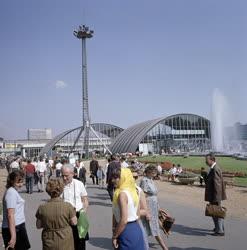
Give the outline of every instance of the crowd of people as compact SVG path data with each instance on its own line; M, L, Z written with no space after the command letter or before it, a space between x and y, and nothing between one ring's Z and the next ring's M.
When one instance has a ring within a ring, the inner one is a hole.
M95 157L91 160L88 174L82 161L78 160L72 165L68 159L58 159L52 160L40 158L39 160L23 159L16 158L6 166L9 172L5 193L3 199L3 213L2 234L6 248L20 250L30 249L30 244L25 224L24 206L25 202L18 192L26 180L26 193L32 194L34 185L37 182L37 192L46 191L50 197L48 201L40 206L36 212L36 225L38 229L42 229L42 240L43 250L82 250L86 249L86 241L90 239L87 231L81 238L79 222L86 218L89 205L88 194L86 190L87 182L86 176L89 175L93 184L106 189L112 202L112 244L114 249L129 250L149 250L148 236L155 237L162 250L167 250L168 248L160 229L159 216L158 190L153 180L158 174L158 167L153 165L146 166L142 179L138 183L139 173L139 166L136 162L128 164L125 157L121 158L112 155L105 166L101 166ZM221 205L221 201L226 198L221 170L216 163L215 157L211 154L206 156L206 162L210 169L206 184L205 200L214 205ZM224 236L224 220L213 216L215 236Z

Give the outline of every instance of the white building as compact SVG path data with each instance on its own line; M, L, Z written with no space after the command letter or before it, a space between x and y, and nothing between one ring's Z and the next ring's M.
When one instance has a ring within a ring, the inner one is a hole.
M48 140L52 139L52 130L50 128L38 129L30 128L32 129L28 129L27 135L28 133L28 140Z

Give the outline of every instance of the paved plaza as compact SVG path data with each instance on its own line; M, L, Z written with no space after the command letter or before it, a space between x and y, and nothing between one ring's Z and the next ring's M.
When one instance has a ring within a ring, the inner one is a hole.
M164 200L160 200L160 206L166 208L175 216L176 220L173 230L167 241L170 250L245 250L247 241L246 239L247 231L246 227L247 223L247 220L226 219L225 225L226 229L226 237L216 237L210 236L210 230L213 226L210 218L204 217L202 209L188 206L182 206L171 200L162 199ZM88 212L90 220L90 239L87 245L87 250L112 249L111 242L111 223L112 219L111 212L111 204L106 190L99 189L97 186L89 185L87 187L89 195L90 207ZM24 193L21 194L26 201L26 217L28 234L32 245L32 250L38 250L42 249L41 236L41 230L36 229L35 224L35 213L39 205L40 204L48 199L48 195L45 193L34 193L31 195ZM150 249L160 249L156 242L150 238Z

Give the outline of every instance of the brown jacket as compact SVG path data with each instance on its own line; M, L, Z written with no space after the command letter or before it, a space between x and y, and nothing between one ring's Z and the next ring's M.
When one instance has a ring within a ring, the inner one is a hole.
M222 172L220 168L219 168L216 164L212 170L211 168L207 177L206 187L205 192L205 201L209 201L210 203L219 202L227 199L226 195L225 184L223 178Z

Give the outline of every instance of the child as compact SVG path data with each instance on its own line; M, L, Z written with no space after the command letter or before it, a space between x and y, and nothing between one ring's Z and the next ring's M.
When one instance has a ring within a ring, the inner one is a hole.
M104 186L104 182L105 174L103 170L102 166L99 166L97 172L97 176L99 181L99 185L103 190Z

